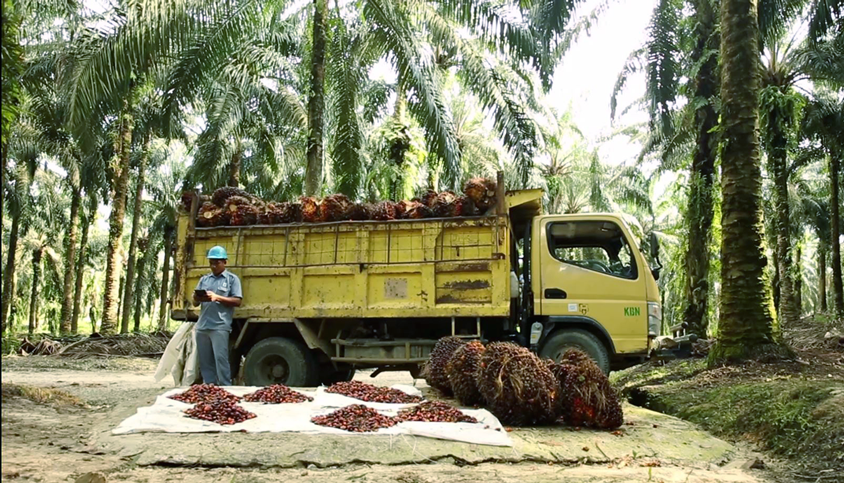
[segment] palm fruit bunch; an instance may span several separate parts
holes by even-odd
[[[623,415],[620,398],[617,392],[611,385],[607,377],[599,367],[587,354],[577,349],[569,349],[562,357],[559,363],[550,363],[551,369],[561,388],[561,415],[567,424],[574,426],[584,426],[605,429],[613,429],[623,425]]]
[[[488,346],[481,357],[481,363],[478,372],[478,388],[491,412],[499,418],[503,423],[516,426],[547,424],[554,422],[559,415],[559,385],[554,375],[545,363],[529,350],[511,343],[493,343]]]
[[[470,199],[481,212],[483,212],[490,208],[495,202],[496,187],[496,182],[491,179],[478,177],[469,179],[464,185],[463,190],[464,194]]]
[[[348,214],[348,220],[358,221],[369,220],[369,212],[366,204],[362,203],[354,203],[349,207]]]
[[[459,422],[474,423],[478,423],[477,419],[467,415],[458,409],[445,403],[438,401],[426,401],[412,408],[404,409],[399,412],[396,418],[401,421],[434,422],[440,422],[455,423]]]
[[[233,226],[244,226],[257,224],[259,208],[248,198],[236,195],[230,197],[226,200],[224,209],[228,214],[230,219],[229,223]]]
[[[465,340],[452,336],[440,338],[435,345],[431,353],[424,369],[426,382],[433,388],[448,396],[453,394],[452,389],[446,369],[449,362],[456,350],[465,344]]]
[[[257,217],[257,223],[260,225],[269,225],[281,223],[280,218],[281,203],[273,202],[272,201],[264,204]]]
[[[370,219],[378,221],[385,221],[397,219],[395,205],[391,201],[381,201],[370,208]]]
[[[432,217],[433,213],[429,207],[419,201],[403,201],[404,206],[402,219],[420,219]]]
[[[453,354],[446,366],[446,371],[450,386],[456,398],[464,405],[471,406],[482,404],[483,400],[477,385],[477,374],[484,351],[484,345],[479,341],[472,341],[459,347]]]
[[[302,215],[302,221],[311,223],[323,221],[319,202],[315,197],[299,197],[299,204],[301,205]]]
[[[463,216],[475,216],[479,214],[479,210],[473,200],[467,196],[461,196],[456,199],[454,203],[454,207],[452,212],[452,216],[456,217]]]
[[[349,216],[349,212],[351,208],[352,204],[348,197],[342,194],[334,194],[323,199],[320,204],[320,213],[321,211],[323,221],[329,222],[347,220]]]
[[[434,200],[432,208],[436,217],[451,217],[454,213],[457,197],[452,191],[445,191],[438,194]]]
[[[228,219],[223,209],[210,202],[205,202],[199,208],[197,216],[197,225],[201,227],[213,227],[225,225]]]
[[[192,191],[183,192],[180,198],[180,206],[185,212],[190,212],[193,197],[196,193]],[[207,195],[199,195],[198,198],[200,208],[205,202],[211,202],[211,197]]]
[[[433,208],[438,196],[438,192],[431,190],[427,190],[422,196],[419,201],[426,206],[430,208]]]
[[[211,196],[211,201],[216,205],[220,207],[225,207],[226,203],[230,197],[237,196],[251,200],[255,197],[241,188],[226,186],[216,189]]]

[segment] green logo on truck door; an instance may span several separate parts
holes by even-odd
[[[640,308],[641,307],[637,307],[633,306],[635,307],[625,307],[624,310],[624,316],[627,317],[633,317],[640,316],[641,311]]]

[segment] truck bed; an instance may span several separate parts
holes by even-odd
[[[235,312],[235,318],[266,321],[317,318],[507,317],[510,312],[509,216],[499,214],[481,217],[383,221],[352,221],[346,222],[260,226],[195,228],[188,213],[179,213],[176,252],[176,286],[173,304],[173,317],[190,320],[198,317],[198,307],[191,307],[190,298],[200,277],[209,272],[206,251],[214,245],[224,246],[229,254],[228,269],[241,278],[244,296],[243,303]]]

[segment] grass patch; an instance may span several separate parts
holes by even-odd
[[[85,405],[82,400],[75,396],[64,391],[48,388],[43,388],[24,385],[12,384],[3,383],[2,386],[2,399],[5,404],[10,398],[17,397],[27,399],[39,404],[46,404],[58,407],[69,406],[75,406],[84,407]]]
[[[668,363],[648,362],[620,371],[615,371],[610,374],[610,382],[625,395],[631,389],[640,386],[662,384],[686,380],[708,369],[705,359],[683,359],[666,362]]]

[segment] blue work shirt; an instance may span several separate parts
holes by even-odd
[[[197,325],[197,330],[220,330],[231,331],[234,308],[218,302],[201,302],[201,310]],[[225,269],[220,275],[209,274],[202,276],[197,285],[196,290],[212,291],[221,296],[243,298],[240,278]]]

